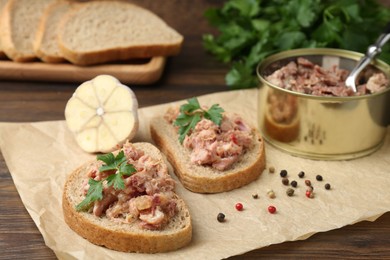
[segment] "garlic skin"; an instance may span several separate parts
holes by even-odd
[[[83,83],[76,89],[73,95],[66,104],[65,111],[65,117],[67,125],[70,131],[74,133],[78,145],[85,151],[91,153],[99,152],[106,153],[110,152],[119,148],[127,139],[130,140],[134,137],[138,130],[139,125],[138,112],[138,101],[133,91],[128,87],[120,83],[116,78],[109,75],[99,75],[91,80]]]

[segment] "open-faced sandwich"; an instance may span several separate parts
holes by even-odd
[[[264,142],[260,133],[244,121],[239,115],[232,113],[227,113],[218,105],[213,105],[209,108],[201,106],[196,98],[191,98],[185,105],[168,109],[165,115],[153,118],[151,122],[151,136],[156,144],[167,157],[175,169],[175,172],[184,186],[191,191],[201,193],[215,193],[227,191],[246,185],[258,178],[265,167],[265,157]]]
[[[94,244],[120,251],[127,252],[157,253],[175,250],[186,245],[191,241],[192,233],[192,225],[189,211],[185,203],[175,192],[175,181],[169,176],[167,166],[159,150],[154,146],[148,143],[133,143],[126,142],[118,152],[97,156],[98,160],[90,162],[80,167],[70,174],[66,182],[63,194],[63,211],[65,220],[71,229]]]

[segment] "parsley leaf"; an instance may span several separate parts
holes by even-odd
[[[115,173],[110,174],[106,177],[107,185],[112,186],[117,190],[125,188],[125,184],[123,178],[124,175],[129,176],[136,171],[135,167],[131,164],[128,164],[123,149],[115,156],[111,153],[106,154],[97,156],[97,160],[100,160],[106,163],[106,165],[102,165],[99,169],[100,172],[111,171],[115,170]],[[95,201],[103,199],[103,183],[104,179],[99,181],[93,179],[89,179],[88,184],[90,185],[86,196],[83,201],[76,206],[76,210],[80,211],[88,209],[91,203]]]
[[[102,181],[96,181],[92,179],[89,179],[88,184],[90,185],[86,196],[84,200],[76,206],[76,210],[79,211],[81,211],[87,209],[93,201],[100,200],[103,198],[102,192],[103,194],[103,186]]]
[[[271,54],[290,49],[301,48],[310,48],[325,47],[346,49],[365,53],[369,45],[375,42],[390,19],[390,9],[380,4],[378,0],[367,0],[363,1],[349,0],[291,0],[287,1],[279,0],[228,0],[220,7],[206,10],[205,17],[213,27],[217,27],[218,35],[207,34],[203,35],[203,47],[220,61],[224,63],[229,63],[231,67],[225,78],[226,84],[232,89],[256,87],[259,83],[256,74],[256,65]],[[388,63],[390,62],[390,44],[384,46],[379,58]]]
[[[188,103],[181,105],[180,109],[180,113],[177,117],[173,124],[180,127],[178,131],[180,144],[184,141],[186,135],[188,135],[192,129],[194,129],[196,125],[203,117],[210,120],[216,124],[220,125],[222,118],[222,113],[225,111],[217,104],[212,105],[208,110],[203,109],[200,105],[198,100],[194,97],[187,100]]]

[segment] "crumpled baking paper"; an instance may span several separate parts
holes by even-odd
[[[21,199],[44,238],[46,245],[53,250],[59,259],[153,259],[163,257],[171,259],[219,259],[243,253],[273,244],[305,239],[318,232],[323,232],[365,220],[373,221],[390,209],[390,178],[388,170],[390,166],[390,129],[388,129],[385,144],[375,153],[366,157],[349,161],[316,161],[294,157],[266,144],[266,157],[267,167],[274,166],[276,170],[273,174],[266,169],[257,180],[246,186],[226,193],[204,195],[186,191],[178,181],[177,193],[184,198],[189,207],[193,225],[193,240],[188,246],[173,252],[152,255],[144,254],[118,252],[94,245],[79,236],[70,229],[63,220],[61,201],[62,192],[66,177],[74,168],[95,157],[82,151],[75,142],[64,121],[51,121],[49,122],[17,123],[0,123],[0,147]],[[257,121],[257,106],[259,90],[253,89],[210,94],[199,98],[201,104],[209,105],[218,103],[228,111],[237,112],[255,125]],[[171,103],[139,109],[140,127],[139,132],[133,141],[144,141],[151,142],[149,131],[149,120],[154,116],[161,115]],[[282,185],[279,173],[283,169],[287,170],[290,181],[295,180],[299,183],[293,197],[287,197],[286,192],[287,186]],[[303,180],[296,175],[302,170],[314,186],[315,198],[310,199],[305,196],[306,187]],[[226,222],[220,223],[216,219],[219,212],[226,214]],[[234,205],[240,201],[244,206],[244,211],[237,211]],[[270,214],[267,209],[270,204],[277,208],[276,214]],[[267,191],[272,189],[277,196],[273,200],[267,196]],[[324,180],[320,182],[314,177],[318,174],[322,175]],[[324,188],[325,182],[331,184],[331,191]],[[258,194],[258,199],[253,199],[252,194]]]

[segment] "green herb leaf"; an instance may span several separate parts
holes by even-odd
[[[102,192],[103,194],[103,188],[102,181],[96,181],[92,179],[89,179],[88,184],[90,185],[86,196],[83,201],[76,206],[76,210],[79,211],[85,210],[89,207],[92,202],[99,200],[101,200],[103,197]]]
[[[222,120],[222,114],[224,111],[225,110],[218,105],[220,104],[215,104],[211,106],[211,108],[204,113],[204,117],[214,122],[215,124],[220,125]]]
[[[228,0],[219,8],[214,8],[206,11],[205,16],[212,26],[216,27],[218,35],[207,34],[203,35],[203,47],[220,61],[226,63],[230,63],[231,68],[225,78],[226,84],[233,89],[256,87],[258,82],[256,75],[256,65],[271,54],[290,49],[299,48],[325,47],[346,49],[365,53],[369,44],[374,43],[390,19],[390,9],[383,6],[376,0],[357,1],[353,0],[291,0],[287,1],[279,0]],[[388,63],[390,62],[390,45],[385,45],[379,58]]]
[[[121,164],[119,168],[119,172],[123,175],[129,176],[133,173],[137,171],[136,170],[135,167],[131,164],[126,164],[128,163],[124,164],[125,163]]]
[[[181,105],[180,109],[180,113],[177,117],[173,123],[176,126],[180,126],[178,131],[180,144],[184,141],[186,135],[188,135],[192,129],[194,129],[196,125],[203,117],[212,121],[216,124],[220,125],[222,118],[222,113],[224,110],[217,104],[212,105],[208,110],[204,110],[200,105],[197,98],[192,98],[187,100],[188,103]]]
[[[124,179],[123,181],[122,174],[119,172],[117,172],[117,173],[109,175],[106,179],[107,181],[107,185],[109,186],[113,186],[115,190],[123,189],[125,188]]]
[[[111,153],[106,154],[97,156],[97,159],[102,161],[106,163],[106,165],[102,165],[99,169],[100,172],[111,171],[115,170],[115,172],[109,175],[105,179],[98,181],[93,180],[95,179],[89,179],[88,184],[90,185],[85,198],[81,203],[76,206],[76,210],[80,211],[88,209],[92,202],[103,199],[103,181],[106,180],[108,186],[112,186],[117,190],[125,188],[125,184],[123,178],[124,175],[129,176],[136,171],[135,167],[131,164],[128,164],[123,149],[115,156]]]

